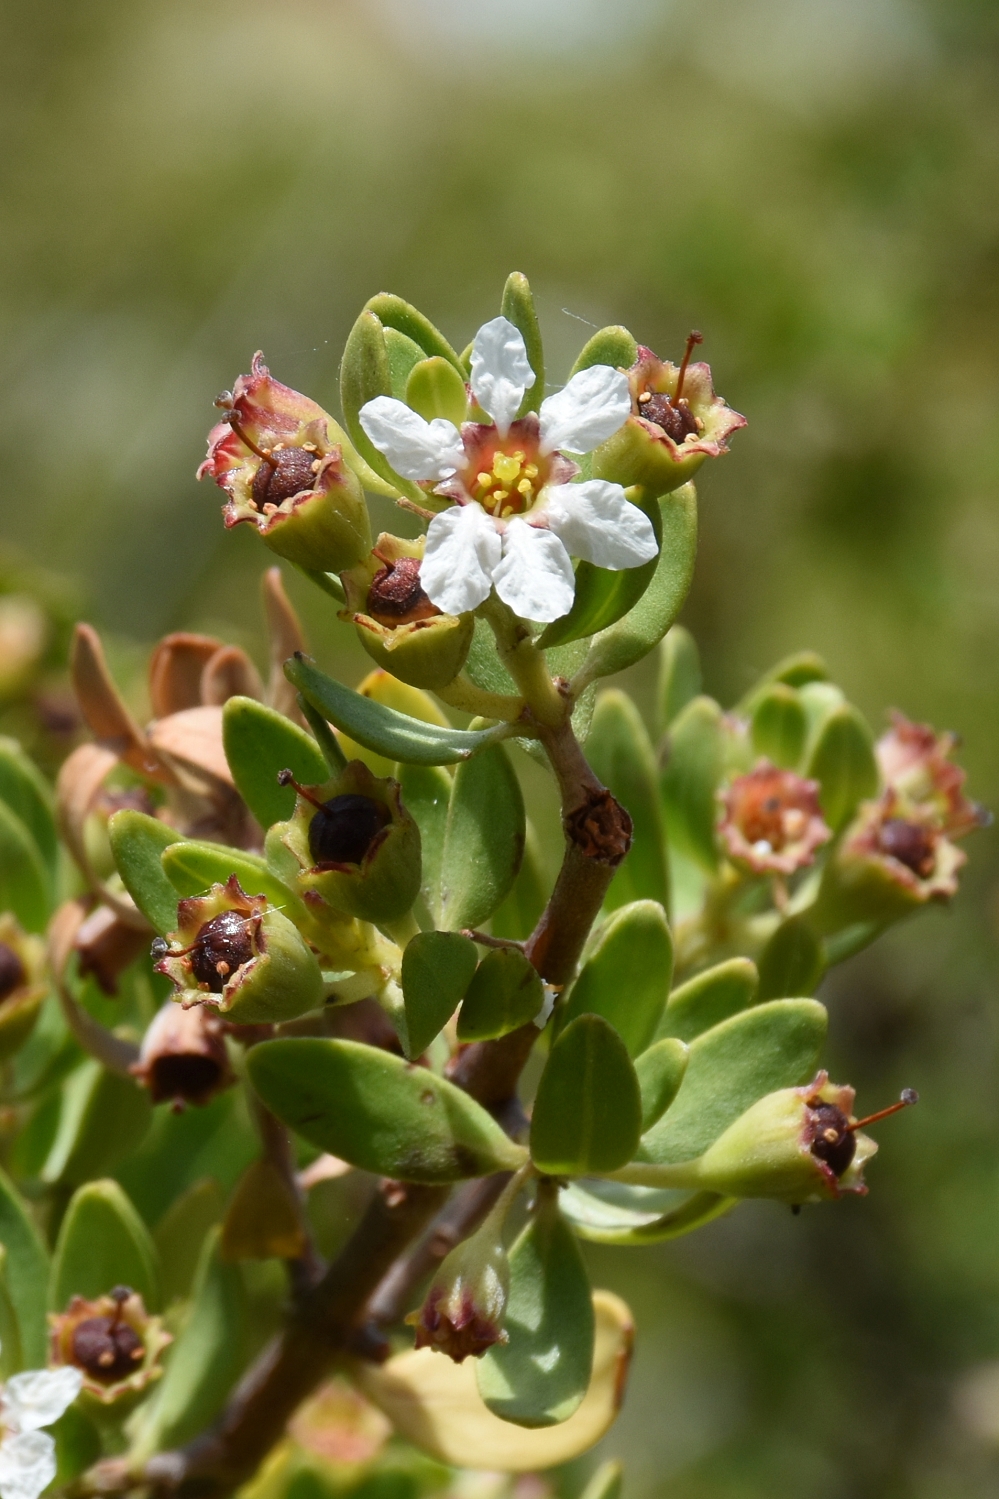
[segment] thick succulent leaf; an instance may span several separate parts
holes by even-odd
[[[519,941],[526,940],[533,931],[545,907],[548,889],[544,859],[537,834],[528,819],[526,826],[524,854],[520,870],[508,895],[499,908],[492,914],[491,929],[493,935]]]
[[[680,1237],[697,1229],[730,1210],[736,1200],[708,1192],[690,1193],[631,1187],[609,1182],[595,1184],[572,1182],[560,1194],[561,1211],[580,1237],[592,1242],[623,1246],[649,1244]],[[615,1198],[609,1200],[591,1189],[593,1185],[616,1188]],[[670,1206],[653,1207],[655,1199],[669,1199]]]
[[[303,903],[271,870],[263,858],[240,850],[230,849],[223,845],[194,840],[172,843],[161,855],[162,867],[174,890],[182,896],[200,895],[215,883],[224,884],[234,873],[246,895],[266,895],[269,902],[293,921],[308,921],[308,915]]]
[[[533,1472],[569,1462],[590,1449],[611,1427],[624,1397],[633,1340],[633,1323],[627,1306],[610,1292],[598,1291],[593,1294],[595,1336],[592,1372],[587,1392],[577,1412],[561,1425],[538,1429],[524,1429],[498,1418],[487,1409],[477,1391],[475,1361],[469,1358],[460,1365],[427,1349],[402,1353],[380,1366],[367,1362],[355,1368],[354,1375],[363,1393],[384,1411],[399,1434],[438,1461],[464,1467],[472,1455],[481,1468],[502,1472]]]
[[[848,704],[828,714],[811,747],[806,768],[807,775],[820,783],[819,797],[825,819],[834,830],[839,830],[852,818],[860,801],[874,796],[878,790],[879,776],[871,730],[859,712]]]
[[[0,910],[11,910],[25,930],[36,933],[44,931],[52,908],[52,882],[50,870],[39,847],[24,821],[4,801],[0,800]]]
[[[237,696],[229,699],[223,707],[223,743],[227,761],[237,789],[262,829],[290,818],[295,806],[295,793],[292,787],[278,785],[277,776],[282,769],[289,768],[296,779],[305,784],[318,784],[326,780],[329,774],[323,754],[311,736],[285,716],[251,698]]]
[[[808,722],[801,700],[795,689],[781,682],[776,682],[761,694],[755,705],[751,725],[752,742],[757,755],[765,757],[782,768],[796,770],[800,765],[806,741]]]
[[[595,1328],[591,1291],[578,1243],[553,1201],[538,1210],[510,1251],[510,1285],[504,1325],[509,1341],[492,1346],[476,1364],[478,1390],[488,1408],[505,1421],[529,1428],[552,1426],[568,1419],[580,1407],[592,1374]]]
[[[642,1134],[650,1129],[673,1103],[685,1075],[689,1057],[687,1045],[675,1038],[666,1038],[656,1042],[641,1054],[635,1061],[635,1069],[639,1084],[642,1109]]]
[[[440,895],[441,926],[450,929],[475,928],[485,921],[509,894],[520,867],[527,833],[523,797],[517,776],[502,746],[493,745],[459,766],[455,772],[448,811],[441,864]]]
[[[629,853],[615,874],[604,903],[609,910],[632,901],[647,899],[669,906],[668,875],[656,760],[652,745],[638,710],[626,693],[612,688],[598,698],[587,743],[586,757],[599,778],[613,793],[631,815],[634,824],[633,841]]]
[[[406,1054],[411,1059],[421,1056],[457,1008],[476,969],[477,949],[472,941],[456,932],[429,931],[416,934],[407,945],[402,958],[401,977],[405,1008]]]
[[[421,895],[433,920],[440,920],[440,886],[445,834],[452,783],[450,774],[438,766],[400,765],[399,772],[403,803],[418,825],[421,837],[422,865]]]
[[[193,1285],[203,1244],[209,1231],[221,1222],[225,1213],[225,1194],[216,1178],[205,1176],[177,1196],[156,1226],[154,1238],[161,1266],[163,1305],[168,1306],[176,1300],[188,1298]]]
[[[348,760],[342,749],[338,738],[328,721],[297,692],[296,699],[300,711],[306,719],[310,727],[326,763],[328,774],[334,777],[338,776],[346,767]]]
[[[714,830],[718,817],[716,792],[724,770],[724,746],[721,708],[712,698],[701,696],[692,700],[676,719],[670,730],[661,782],[663,806],[669,843],[709,871],[719,862]]]
[[[108,1071],[95,1060],[87,1060],[64,1083],[58,1129],[41,1172],[42,1180],[49,1184],[76,1186],[92,1178],[104,1176],[140,1144],[151,1124],[152,1108],[147,1091],[130,1077]]]
[[[673,943],[663,908],[656,901],[642,900],[620,908],[602,925],[588,949],[586,959],[571,991],[561,1021],[566,1024],[587,1013],[600,1015],[616,1029],[633,1058],[645,1050],[655,1035],[666,1005],[673,964]]]
[[[38,1368],[46,1365],[48,1337],[46,1318],[48,1284],[50,1271],[48,1253],[25,1203],[6,1174],[0,1169],[0,1239],[5,1251],[4,1269],[9,1297],[17,1321],[24,1368]]]
[[[623,1482],[623,1465],[620,1461],[610,1460],[601,1464],[588,1482],[580,1499],[619,1499]]]
[[[177,892],[165,873],[160,858],[166,849],[181,840],[176,830],[135,809],[124,809],[113,814],[108,823],[110,845],[119,875],[137,907],[161,936],[177,929]]]
[[[445,358],[461,373],[461,364],[458,355],[441,333],[419,310],[395,294],[379,293],[369,299],[365,306],[365,311],[374,314],[386,329],[394,329],[413,341],[427,357],[439,356]]]
[[[459,427],[467,417],[468,396],[464,378],[449,361],[439,356],[423,358],[411,368],[406,382],[404,398],[406,404],[416,411],[428,421],[443,417]]]
[[[688,1041],[752,1004],[757,993],[759,976],[755,965],[747,958],[738,957],[726,960],[696,975],[671,993],[657,1033],[659,1038],[669,1036]]]
[[[488,951],[467,988],[458,1019],[457,1033],[460,1041],[478,1041],[501,1037],[534,1019],[542,1009],[544,993],[540,976],[523,953],[514,948],[501,948]]]
[[[530,411],[539,410],[545,391],[543,344],[533,298],[527,278],[521,272],[514,272],[507,278],[501,301],[501,314],[517,327],[524,339],[528,360],[535,375],[535,383],[525,393],[517,416],[521,417]]]
[[[812,650],[794,653],[782,659],[762,676],[748,691],[734,710],[741,715],[751,717],[759,697],[775,682],[784,683],[793,688],[800,688],[812,683],[826,684],[828,677],[828,670],[823,658]]]
[[[8,1280],[6,1250],[0,1242],[0,1379],[5,1381],[13,1374],[19,1372],[25,1367],[18,1320]]]
[[[594,333],[584,346],[570,372],[570,378],[581,370],[601,363],[623,369],[629,368],[637,359],[637,343],[629,331],[621,325],[610,325]]]
[[[805,1083],[815,1074],[826,1034],[827,1016],[824,1007],[811,999],[784,999],[759,1005],[718,1024],[691,1042],[688,1069],[675,1102],[658,1124],[642,1139],[637,1159],[663,1164],[692,1160],[703,1153],[723,1131],[760,1098],[773,1091]]]
[[[288,678],[310,703],[338,728],[365,747],[393,761],[423,765],[441,765],[463,761],[509,734],[509,727],[505,724],[479,731],[457,730],[419,721],[362,695],[326,676],[305,659],[296,658],[285,665]]]
[[[513,1143],[486,1111],[465,1093],[423,1067],[416,1067],[384,1051],[355,1042],[312,1039],[286,1039],[258,1045],[247,1056],[248,1075],[259,1096],[283,1122],[313,1144],[363,1169],[407,1181],[441,1183],[518,1167],[524,1161],[524,1151]]]
[[[794,916],[779,925],[760,954],[758,999],[762,1001],[770,999],[813,994],[823,975],[825,963],[822,943],[804,916]]]
[[[63,1312],[74,1294],[91,1299],[107,1294],[116,1285],[127,1285],[140,1294],[149,1312],[160,1309],[160,1280],[157,1250],[145,1226],[123,1189],[113,1179],[88,1182],[74,1194],[61,1225],[51,1271],[49,1303],[52,1312]]]
[[[340,369],[340,396],[346,425],[357,451],[378,477],[409,492],[415,487],[401,482],[394,473],[383,454],[374,446],[361,426],[358,418],[361,407],[378,396],[390,396],[392,392],[391,372],[383,325],[377,316],[366,308],[359,315],[346,341]]]
[[[393,328],[386,328],[383,333],[388,360],[392,396],[399,400],[405,400],[409,376],[414,367],[425,358],[424,352],[418,344],[404,334]]]
[[[640,1137],[642,1108],[638,1081],[625,1045],[614,1028],[598,1014],[582,1014],[563,1030],[553,1045],[539,1083],[532,1119],[530,1140],[531,1156],[541,1171],[554,1175],[597,1174],[617,1169],[632,1159]]]
[[[357,690],[359,695],[375,703],[422,723],[448,728],[449,722],[434,699],[425,691],[399,680],[383,669],[375,668],[359,683]],[[386,757],[359,743],[346,734],[338,732],[335,736],[347,760],[361,759],[377,777],[397,777],[400,766],[392,759]]]
[[[693,574],[697,537],[696,495],[693,484],[687,484],[661,499],[662,541],[652,580],[634,607],[618,621],[594,636],[580,674],[582,681],[588,682],[623,670],[644,657],[663,637],[674,622],[689,589]]]
[[[661,642],[659,672],[657,687],[657,726],[660,733],[665,732],[687,704],[701,693],[702,676],[698,649],[693,637],[682,625],[673,625]]]
[[[58,842],[54,814],[54,801],[51,789],[39,771],[14,739],[0,735],[0,798],[20,819],[32,837],[46,863],[50,868],[55,864]]]
[[[614,570],[603,568],[584,560],[576,567],[574,600],[569,612],[547,626],[537,643],[543,649],[588,637],[609,627],[633,609],[652,582],[657,566],[657,556],[635,567]],[[662,507],[655,498],[646,498],[640,488],[627,490],[627,498],[644,512],[652,523],[658,545],[662,539]]]

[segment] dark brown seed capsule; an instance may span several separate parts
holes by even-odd
[[[101,1316],[86,1319],[75,1328],[72,1338],[72,1357],[74,1364],[83,1369],[92,1377],[108,1384],[127,1377],[133,1372],[144,1356],[142,1340],[127,1323]]]
[[[222,993],[225,984],[240,967],[254,956],[249,920],[237,912],[232,910],[223,912],[202,926],[191,948],[190,955],[192,970],[199,983],[204,984],[214,993]]]
[[[378,622],[390,628],[432,617],[440,613],[422,589],[419,576],[419,559],[404,557],[393,563],[388,563],[376,573],[369,587],[366,610],[367,614]]]
[[[210,1056],[195,1053],[163,1055],[154,1061],[149,1069],[147,1084],[153,1104],[178,1100],[193,1104],[202,1104],[209,1100],[220,1085],[223,1069],[219,1062]]]
[[[390,820],[390,812],[381,802],[359,794],[342,794],[327,801],[318,809],[309,826],[309,843],[311,855],[317,864],[361,863],[375,838]]]
[[[653,423],[659,427],[676,443],[681,443],[689,434],[697,432],[697,423],[686,402],[683,398],[675,405],[666,394],[650,392],[639,398],[639,415],[644,419]]]
[[[841,1177],[853,1160],[856,1149],[855,1133],[850,1129],[849,1119],[838,1107],[829,1103],[819,1103],[809,1107],[809,1117],[806,1129],[806,1141],[812,1154],[827,1164],[837,1178]]]
[[[252,481],[251,492],[253,500],[260,511],[267,504],[279,505],[282,501],[301,492],[313,490],[317,473],[312,466],[318,461],[316,452],[305,448],[292,447],[280,449],[273,453],[272,462],[262,461]]]
[[[890,818],[885,821],[879,831],[878,840],[881,851],[900,862],[923,879],[932,873],[935,861],[935,836],[932,830],[918,823],[912,823],[900,818]]]
[[[7,998],[14,990],[24,985],[27,980],[26,972],[20,959],[11,947],[5,943],[0,942],[0,1001]]]

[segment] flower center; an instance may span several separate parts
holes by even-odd
[[[422,588],[419,575],[420,564],[418,559],[403,557],[396,561],[389,561],[373,576],[368,592],[366,608],[368,615],[388,628],[393,628],[439,615],[441,611],[432,603]]]
[[[104,1383],[110,1383],[127,1377],[144,1358],[144,1348],[141,1340],[131,1326],[120,1319],[120,1311],[112,1318],[101,1316],[85,1319],[74,1329],[72,1340],[72,1357],[74,1364],[83,1369],[92,1377]]]
[[[278,506],[286,499],[304,491],[312,490],[322,461],[314,445],[298,447],[275,447],[266,458],[262,460],[252,481],[251,494],[257,509],[263,511],[267,505]]]
[[[919,823],[913,823],[900,818],[888,818],[879,829],[878,842],[881,851],[900,862],[921,878],[927,878],[932,874],[935,862],[936,837],[932,830]]]
[[[191,968],[199,983],[206,984],[211,993],[222,993],[226,983],[234,972],[254,956],[253,945],[247,919],[234,909],[221,913],[202,926],[191,948]]]
[[[807,823],[806,813],[799,807],[786,804],[778,794],[770,794],[746,806],[743,810],[740,818],[741,830],[750,844],[767,843],[771,852],[780,852],[786,845],[802,835]]]
[[[694,347],[703,341],[703,336],[694,330],[687,338],[685,350],[678,374],[675,389],[672,395],[651,389],[642,390],[637,398],[639,416],[657,426],[675,443],[680,444],[690,435],[696,435],[703,427],[703,423],[695,416],[683,394],[686,372]]]
[[[837,1178],[841,1177],[852,1162],[856,1149],[856,1139],[847,1117],[836,1105],[826,1102],[809,1105],[806,1141],[812,1154],[827,1164]]]
[[[0,942],[0,1001],[4,1000],[16,989],[26,983],[26,975],[24,967],[14,950],[7,943]]]
[[[504,519],[523,514],[532,508],[544,483],[545,476],[539,463],[520,448],[510,453],[496,451],[493,456],[491,466],[477,471],[471,483],[466,486],[470,495],[493,517]]]

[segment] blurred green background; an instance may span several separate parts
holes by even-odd
[[[255,580],[265,559],[248,530],[222,534],[219,491],[193,481],[216,395],[262,346],[274,374],[330,406],[342,340],[364,299],[393,289],[423,307],[460,349],[495,308],[506,271],[522,268],[535,286],[556,380],[594,324],[621,321],[664,356],[677,356],[690,326],[702,328],[719,390],[751,423],[701,484],[703,543],[686,619],[704,649],[708,690],[731,702],[775,656],[812,645],[878,727],[888,704],[962,732],[973,794],[999,807],[999,9],[994,0],[288,0],[36,0],[0,9],[0,364],[0,583],[42,592],[58,617],[80,611],[114,639],[118,661],[138,660],[165,628],[203,628],[261,649]],[[803,1212],[751,1204],[692,1238],[654,1250],[593,1253],[595,1277],[631,1300],[641,1331],[629,1404],[603,1448],[628,1460],[628,1499],[842,1499],[991,1496],[999,1492],[999,1034],[996,1003],[999,836],[976,835],[958,904],[901,930],[827,980],[833,1070],[874,1109],[907,1083],[921,1090],[921,1109],[884,1128],[869,1199]],[[318,656],[353,681],[365,667],[319,598],[291,578]]]

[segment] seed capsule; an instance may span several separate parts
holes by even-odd
[[[144,1349],[141,1339],[127,1323],[102,1316],[85,1319],[74,1329],[72,1340],[72,1361],[95,1379],[108,1384],[128,1377],[144,1357]]]
[[[202,926],[191,948],[191,968],[199,983],[204,984],[214,993],[222,993],[226,983],[235,971],[255,955],[247,918],[232,910],[223,912]]]
[[[417,558],[403,557],[395,562],[389,562],[376,573],[369,586],[365,612],[379,623],[391,628],[440,615],[440,610],[433,605],[420,584],[420,563]]]
[[[258,509],[262,511],[265,504],[279,505],[284,500],[301,492],[312,490],[315,486],[315,472],[313,465],[316,461],[316,453],[303,447],[288,447],[273,451],[268,461],[261,463],[252,480],[251,489],[252,498]]]
[[[0,940],[0,1001],[6,999],[13,991],[27,983],[27,975],[24,967],[19,957],[9,945]]]
[[[900,862],[921,878],[925,878],[933,872],[935,860],[937,838],[933,830],[925,825],[900,818],[889,818],[882,825],[878,834],[878,840],[881,851]]]

